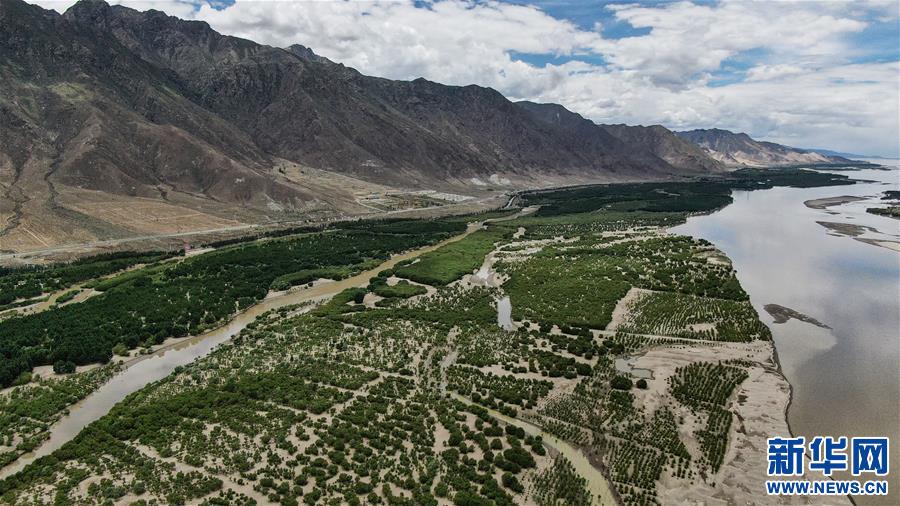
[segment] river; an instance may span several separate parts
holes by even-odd
[[[788,417],[792,432],[809,438],[817,435],[852,436],[890,436],[895,443],[891,449],[890,499],[872,501],[856,497],[863,504],[897,504],[900,451],[896,444],[900,439],[900,252],[854,239],[849,233],[865,232],[857,238],[900,242],[900,220],[865,213],[865,209],[877,201],[883,191],[900,189],[900,171],[897,162],[875,161],[895,168],[891,171],[868,170],[841,172],[853,178],[873,181],[854,185],[813,188],[777,188],[759,191],[734,191],[734,203],[710,215],[689,217],[686,224],[673,228],[672,232],[710,240],[729,257],[761,318],[772,330],[782,369],[794,389]],[[832,328],[823,328],[793,318],[779,325],[762,307],[773,302],[809,316]],[[805,201],[847,195],[867,198],[818,210],[807,206]],[[828,228],[816,222],[839,223]],[[878,231],[859,229],[853,225],[869,227]]]
[[[472,223],[463,233],[433,245],[396,255],[378,266],[343,280],[318,284],[308,288],[280,293],[272,293],[266,298],[237,315],[227,324],[209,332],[186,339],[170,346],[166,346],[152,354],[134,359],[128,363],[125,369],[84,399],[70,407],[68,414],[50,428],[50,436],[33,452],[25,455],[0,470],[0,480],[21,470],[30,463],[43,456],[48,455],[76,436],[87,425],[109,412],[114,405],[149,383],[163,379],[177,367],[186,365],[208,354],[217,346],[230,340],[258,316],[267,311],[290,305],[328,298],[348,288],[365,285],[380,271],[394,267],[398,262],[413,258],[460,239],[481,228],[482,223]]]
[[[164,347],[149,355],[136,358],[126,363],[125,369],[88,396],[70,407],[69,413],[50,428],[50,436],[34,451],[19,458],[0,470],[0,479],[18,472],[35,460],[51,453],[73,438],[86,426],[109,412],[116,403],[148,384],[162,379],[174,371],[175,367],[184,366],[208,354],[217,346],[230,340],[258,316],[269,310],[315,300],[327,299],[345,289],[365,285],[381,271],[392,268],[399,262],[417,257],[449,243],[457,241],[482,228],[486,223],[506,221],[533,213],[537,208],[529,206],[510,216],[489,219],[469,224],[465,232],[435,244],[395,255],[378,266],[343,280],[318,284],[311,287],[293,291],[274,293],[237,315],[228,323],[214,330]]]

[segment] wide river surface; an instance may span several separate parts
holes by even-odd
[[[788,417],[792,432],[809,438],[819,435],[848,436],[891,436],[890,504],[897,504],[900,470],[900,252],[854,239],[844,231],[825,228],[819,221],[876,228],[857,237],[900,242],[900,220],[865,213],[885,190],[900,190],[900,174],[896,162],[877,161],[895,170],[888,171],[868,170],[839,172],[854,178],[874,181],[855,185],[803,189],[793,188],[733,192],[734,203],[710,215],[690,217],[686,224],[673,228],[673,232],[710,240],[732,260],[739,279],[761,317],[772,330],[782,369],[794,389]],[[778,304],[815,318],[830,330],[794,319],[777,325],[763,307],[768,304]],[[864,200],[818,209],[807,207],[804,201],[845,195],[868,197]],[[886,504],[883,497],[875,502],[860,498],[862,503]]]

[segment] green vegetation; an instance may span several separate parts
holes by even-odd
[[[397,266],[395,270],[397,275],[420,283],[432,285],[446,285],[477,269],[483,262],[486,254],[493,250],[496,242],[509,237],[513,233],[509,229],[497,227],[484,230],[480,230],[473,233],[463,239],[421,256],[416,259]]]
[[[673,212],[697,212],[723,207],[731,202],[729,184],[722,182],[702,183],[643,183],[588,186],[570,190],[554,190],[526,193],[523,198],[528,205],[541,205],[538,216],[553,216],[589,212],[599,210],[626,211]]]
[[[66,360],[56,360],[53,365],[53,372],[57,374],[70,374],[76,372],[76,365],[74,362]]]
[[[23,454],[34,450],[48,435],[48,427],[61,417],[65,409],[86,396],[98,386],[107,381],[120,367],[116,365],[108,365],[79,375],[60,378],[38,379],[0,394],[0,468],[13,461]]]
[[[87,285],[95,290],[103,292],[132,281],[157,275],[171,266],[160,263],[139,269],[132,270],[104,279],[90,281]]]
[[[547,395],[552,387],[552,383],[547,381],[531,379],[519,379],[512,375],[505,375],[501,376],[482,372],[476,368],[460,366],[453,366],[447,372],[448,388],[470,397],[476,402],[490,408],[496,409],[509,416],[515,416],[518,408],[534,406],[539,399]]]
[[[68,287],[76,283],[114,273],[138,264],[156,262],[172,256],[172,253],[152,252],[143,253],[123,252],[85,258],[74,262],[46,267],[0,268],[0,310],[14,306],[13,302],[22,299],[30,299]]]
[[[294,286],[302,285],[310,283],[318,279],[330,279],[339,280],[350,276],[353,271],[348,265],[347,267],[309,269],[305,269],[278,276],[271,284],[270,289],[274,291],[280,291],[288,289]]]
[[[70,301],[76,297],[80,292],[80,290],[76,289],[74,290],[70,290],[64,293],[58,297],[55,301],[56,304],[63,304]]]
[[[644,353],[689,347],[691,353],[724,350],[742,358],[755,348],[745,342],[769,338],[728,263],[721,260],[708,242],[667,235],[662,229],[730,201],[731,189],[848,182],[845,178],[805,171],[738,171],[732,180],[602,186],[526,194],[525,203],[542,205],[538,214],[497,223],[377,275],[326,300],[278,308],[261,315],[234,338],[193,363],[132,394],[58,450],[0,483],[0,503],[106,504],[125,500],[141,504],[381,504],[544,505],[596,503],[589,491],[600,472],[574,468],[550,433],[600,461],[613,491],[625,505],[659,505],[657,482],[700,488],[720,478],[728,448],[736,390],[758,364],[749,360],[707,362],[688,354],[679,368],[653,366],[644,379],[616,367],[617,358],[640,362]],[[11,461],[46,438],[48,425],[110,375],[113,365],[73,374],[76,365],[105,361],[115,353],[212,328],[274,291],[307,284],[319,278],[342,279],[375,266],[394,253],[432,244],[462,232],[472,216],[429,221],[395,220],[339,223],[322,230],[300,229],[247,242],[226,242],[218,250],[177,261],[130,261],[147,265],[114,275],[122,267],[72,281],[43,281],[37,296],[85,281],[102,293],[87,300],[0,322],[0,385],[19,384],[0,395],[0,459]],[[481,266],[491,251],[504,281],[500,287],[476,287],[454,282]],[[507,332],[497,327],[497,300],[510,297],[516,328]],[[50,364],[61,376],[36,380],[31,367]],[[616,331],[605,331],[617,306],[623,314]],[[638,295],[629,305],[621,301],[633,288]],[[375,305],[363,303],[369,293],[381,297]]]
[[[505,287],[510,296],[516,303],[513,307],[513,317],[548,324],[555,322],[569,326],[603,328],[608,324],[617,301],[626,294],[630,287],[626,280],[612,280],[602,275],[603,271],[616,268],[615,266],[597,261],[598,257],[592,254],[578,257],[559,252],[548,251],[523,262],[498,264],[496,269],[511,276]]]
[[[890,217],[896,218],[900,218],[900,206],[890,206],[882,208],[867,208],[867,212],[872,214]]]
[[[684,367],[679,367],[669,381],[670,388],[675,398],[690,406],[698,408],[713,406],[724,406],[735,387],[745,380],[748,374],[739,367],[705,362],[700,362]]]
[[[394,270],[387,270],[381,272],[376,276],[370,280],[367,290],[377,295],[386,299],[404,299],[419,295],[425,294],[428,290],[423,286],[412,283],[405,279],[395,280],[397,282],[392,285],[388,283],[388,279],[394,274]]]
[[[373,291],[376,295],[387,298],[407,298],[427,293],[427,289],[419,285],[415,285],[405,280],[401,280],[396,284],[392,286],[386,285],[376,287]]]
[[[504,287],[516,303],[513,309],[515,317],[542,323],[557,323],[570,326],[603,329],[609,324],[615,306],[632,286],[741,301],[747,298],[729,266],[710,263],[696,254],[705,247],[704,243],[683,237],[655,237],[623,242],[613,242],[602,236],[587,236],[574,243],[562,243],[548,247],[524,260],[500,261],[496,268],[511,277]]]
[[[585,487],[585,479],[577,474],[570,463],[563,458],[557,457],[549,468],[535,477],[534,481],[535,493],[535,501],[542,506],[555,506],[561,504],[576,506],[587,506],[593,503]]]
[[[674,397],[685,404],[706,415],[707,419],[706,426],[696,432],[703,453],[704,463],[715,472],[721,467],[727,447],[729,432],[733,415],[724,407],[735,388],[747,378],[747,373],[741,368],[729,365],[700,362],[676,369],[675,375],[669,378],[669,386]]]
[[[630,390],[633,386],[633,382],[628,377],[622,376],[615,376],[610,382],[610,386],[615,389],[620,390]]]
[[[722,207],[731,203],[731,189],[750,190],[768,189],[777,186],[808,187],[845,185],[856,183],[847,176],[793,168],[778,169],[743,169],[731,173],[729,179],[679,183],[643,183],[587,186],[574,189],[546,190],[527,192],[522,197],[526,205],[542,205],[538,216],[552,216],[583,213],[599,210],[625,211],[673,212],[678,213],[707,211]]]
[[[416,371],[409,370],[411,355],[442,342],[439,334],[425,327],[384,320],[368,320],[366,326],[348,326],[338,320],[356,316],[326,311],[288,316],[289,308],[265,314],[235,340],[195,363],[129,397],[59,451],[0,484],[0,493],[6,502],[14,502],[38,482],[53,487],[55,495],[78,503],[91,500],[79,490],[111,490],[110,495],[133,493],[174,503],[202,498],[212,501],[320,504],[331,501],[433,504],[436,497],[448,497],[458,502],[514,505],[524,492],[525,477],[534,473],[547,454],[541,441],[488,415],[483,409],[436,395],[434,389],[425,387],[427,377],[438,381],[443,373],[440,367],[424,364]],[[481,385],[515,403],[516,390],[499,378]],[[535,398],[550,389],[547,384],[532,382]],[[253,493],[234,492],[235,485],[245,483]],[[367,310],[371,314],[387,314],[390,309]],[[178,471],[169,465],[173,460],[181,463]]]
[[[526,228],[524,239],[550,239],[560,237],[575,237],[587,234],[592,235],[607,232],[619,232],[624,233],[631,230],[644,230],[656,227],[668,227],[677,225],[684,222],[685,213],[648,212],[642,211],[612,211],[602,210],[570,215],[536,216],[527,216],[504,224],[520,226]]]
[[[123,274],[97,284],[95,288],[105,292],[78,304],[61,306],[55,310],[0,321],[0,385],[8,385],[23,372],[37,365],[66,361],[82,364],[109,361],[112,348],[121,343],[130,349],[141,344],[159,343],[168,338],[196,334],[216,325],[265,296],[273,282],[281,276],[303,270],[331,268],[358,271],[395,253],[438,241],[448,236],[448,229],[461,229],[464,225],[434,226],[428,221],[418,225],[405,224],[400,234],[396,223],[369,226],[366,231],[336,231],[248,243],[189,258],[179,263],[158,264]]]
[[[619,326],[617,330],[636,333],[675,336],[689,338],[729,341],[751,341],[755,339],[771,339],[771,334],[768,328],[759,321],[755,310],[749,302],[687,295],[669,292],[650,292],[642,295],[629,309],[629,321]]]

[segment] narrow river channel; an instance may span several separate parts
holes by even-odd
[[[393,256],[378,266],[343,280],[319,284],[312,287],[269,296],[237,315],[228,323],[212,331],[186,339],[170,346],[166,346],[152,354],[137,358],[127,363],[127,368],[81,401],[70,407],[69,413],[50,428],[50,436],[35,451],[25,455],[0,470],[0,479],[18,472],[37,459],[53,452],[75,437],[81,430],[110,411],[116,403],[148,384],[166,377],[177,367],[186,365],[208,354],[217,346],[230,340],[260,315],[270,310],[310,301],[326,299],[348,288],[364,286],[380,271],[394,267],[399,262],[414,258],[450,243],[460,240],[483,227],[485,223],[504,221],[533,213],[537,208],[526,208],[513,215],[469,224],[465,232],[435,244]]]
[[[16,473],[35,460],[51,453],[73,438],[86,426],[109,412],[116,403],[148,384],[166,377],[177,367],[186,365],[208,354],[217,346],[230,340],[257,317],[269,310],[309,301],[326,299],[348,288],[366,285],[378,272],[390,268],[401,262],[434,250],[446,244],[460,240],[483,226],[480,222],[468,225],[466,232],[435,244],[393,256],[379,266],[343,280],[319,284],[312,287],[270,296],[237,315],[227,324],[209,332],[186,339],[172,346],[165,347],[152,354],[134,359],[124,370],[83,400],[71,406],[68,414],[50,428],[50,437],[33,452],[22,456],[12,463],[0,470],[0,479]]]
[[[587,491],[598,506],[614,506],[616,502],[610,485],[599,469],[595,467],[581,450],[545,431],[533,424],[522,419],[510,417],[493,409],[478,405],[484,409],[492,416],[508,424],[516,426],[524,430],[529,436],[540,436],[545,445],[549,447],[569,460],[577,474],[585,479],[585,486]],[[470,406],[472,402],[459,394],[451,391],[450,396]]]

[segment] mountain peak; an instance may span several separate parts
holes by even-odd
[[[307,61],[321,63],[335,64],[334,62],[324,57],[317,54],[311,49],[305,46],[298,44],[293,44],[284,49],[289,52]]]
[[[65,11],[63,16],[70,20],[77,20],[83,22],[87,22],[105,27],[112,8],[105,0],[80,0]]]
[[[0,159],[12,161],[12,173],[28,173],[6,192],[14,196],[37,187],[45,188],[28,209],[60,209],[46,215],[25,215],[21,221],[44,220],[55,230],[71,230],[72,239],[82,240],[163,225],[165,218],[136,222],[79,204],[81,198],[129,203],[139,197],[142,212],[191,216],[213,229],[224,220],[253,222],[322,213],[332,216],[372,211],[356,199],[360,188],[431,189],[472,196],[488,195],[490,191],[597,182],[678,178],[718,170],[718,164],[667,130],[619,128],[614,133],[556,104],[514,104],[495,89],[475,85],[450,86],[422,79],[402,81],[366,76],[322,57],[299,43],[282,49],[218,33],[203,22],[182,20],[157,11],[141,11],[96,0],[81,0],[62,15],[15,0],[0,0],[0,83],[9,99],[0,102]],[[28,233],[14,227],[4,235],[33,242]],[[52,201],[58,192],[77,212]],[[316,168],[316,179],[297,167]],[[27,164],[47,170],[21,170]]]
[[[761,167],[785,165],[833,163],[845,163],[849,161],[839,157],[832,157],[806,150],[790,147],[775,143],[755,140],[745,133],[737,133],[727,130],[715,128],[676,132],[678,136],[700,146],[710,156],[730,166],[748,166]]]

